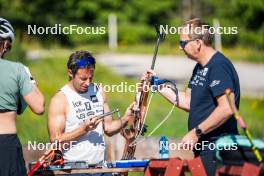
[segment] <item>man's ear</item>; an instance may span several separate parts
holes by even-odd
[[[71,69],[68,69],[68,75],[72,80],[73,78],[73,74]]]
[[[5,54],[9,51],[10,51],[12,46],[10,41],[8,40],[4,40],[3,46],[1,46],[2,53],[1,51],[0,56],[2,58],[4,58]]]
[[[198,45],[198,49],[196,50],[200,51],[201,49],[201,45],[202,47],[203,41],[198,39],[196,41]]]
[[[6,51],[10,51],[12,46],[11,42],[9,40],[5,40],[4,43],[4,48]]]

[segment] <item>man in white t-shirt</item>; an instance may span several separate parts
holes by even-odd
[[[102,163],[105,159],[105,148],[104,133],[109,136],[119,133],[120,131],[133,116],[132,111],[133,103],[127,109],[125,115],[121,118],[117,120],[113,120],[111,115],[102,118],[98,118],[99,115],[110,111],[105,93],[102,88],[93,83],[93,79],[95,68],[95,58],[87,51],[75,51],[69,58],[67,65],[69,78],[69,82],[61,88],[59,92],[57,92],[51,100],[49,107],[48,118],[48,127],[51,142],[58,138],[62,143],[67,144],[68,148],[62,150],[64,159],[70,161],[87,161],[91,164],[97,164]]]

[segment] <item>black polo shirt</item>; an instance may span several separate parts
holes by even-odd
[[[231,89],[235,95],[235,100],[237,108],[239,107],[240,95],[240,90],[239,79],[236,71],[233,65],[224,55],[217,51],[205,66],[203,66],[198,63],[195,67],[191,78],[188,86],[191,90],[191,98],[189,115],[188,124],[188,129],[191,130],[197,126],[202,122],[209,117],[209,115],[213,112],[217,105],[217,101],[216,97],[224,94],[227,88]],[[238,134],[236,118],[231,117],[222,125],[218,128],[207,134],[202,137],[201,140],[213,141],[222,135],[231,134]]]

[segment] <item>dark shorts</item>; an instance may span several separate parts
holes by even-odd
[[[202,152],[201,152],[199,156],[200,156],[201,159],[206,172],[208,176],[214,176],[216,173],[217,166],[216,163],[216,156],[215,151],[204,151]]]
[[[205,170],[207,175],[209,176],[213,175],[211,176],[215,175],[217,167],[216,162],[216,152],[215,150],[211,150],[207,148],[203,149],[205,150],[195,151],[194,152],[195,157],[198,157],[198,155],[201,159]],[[213,143],[215,142],[210,142]]]
[[[16,134],[1,134],[0,137],[0,176],[24,176],[26,175],[26,171],[25,162],[23,156],[23,154],[21,144]]]

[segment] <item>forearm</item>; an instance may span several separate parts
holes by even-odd
[[[190,109],[190,99],[187,95],[186,92],[179,91],[178,93],[178,97],[179,103],[177,107],[186,111],[189,111]],[[176,93],[170,88],[162,86],[159,92],[160,92],[160,94],[164,97],[170,102],[174,104],[176,101]]]
[[[44,96],[37,86],[38,85],[34,85],[34,90],[35,90],[37,95],[35,96],[38,97],[34,100],[38,102],[35,103],[41,104],[39,105],[45,106],[45,100]]]
[[[112,120],[112,122],[108,124],[105,124],[105,133],[109,136],[111,136],[120,132],[121,129],[125,126],[126,126],[128,120],[127,120],[126,116],[124,116],[121,118],[116,120]]]
[[[216,129],[226,122],[231,116],[232,114],[229,110],[228,108],[216,107],[215,109],[208,118],[199,125],[199,128],[202,130],[203,134],[206,134]]]
[[[36,91],[40,98],[41,99],[44,101],[44,97],[42,93],[37,86],[36,84],[35,87],[34,87]]]
[[[86,125],[81,125],[80,127],[70,132],[67,132],[63,133],[57,137],[60,141],[61,142],[63,143],[67,142],[65,143],[72,141],[78,140],[81,136],[87,133],[88,131],[85,126]],[[54,138],[53,140],[55,140]]]

